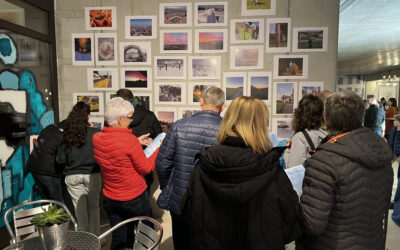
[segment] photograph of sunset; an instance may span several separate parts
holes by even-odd
[[[186,32],[167,32],[163,34],[163,42],[164,50],[187,50],[188,48],[188,33]]]
[[[224,37],[224,33],[222,32],[199,32],[199,49],[202,50],[223,50]]]
[[[148,85],[147,78],[147,70],[126,70],[125,73],[125,87],[128,88],[147,88],[147,83]]]

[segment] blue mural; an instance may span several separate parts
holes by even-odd
[[[11,37],[5,34],[0,34],[0,59],[6,64],[13,64],[16,62],[17,58],[17,50],[14,42]]]

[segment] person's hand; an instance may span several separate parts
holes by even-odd
[[[90,127],[94,127],[94,126],[93,122],[89,121],[88,122]]]
[[[149,137],[150,133],[148,133],[143,135],[139,137],[138,136],[139,142],[143,145],[148,146],[152,143],[153,139]]]

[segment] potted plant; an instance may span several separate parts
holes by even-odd
[[[49,205],[47,210],[43,208],[43,213],[35,215],[30,222],[38,228],[39,235],[43,243],[44,249],[65,249],[67,246],[67,240],[69,224],[70,217],[63,208],[57,208],[57,205]]]

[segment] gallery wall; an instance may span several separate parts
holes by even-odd
[[[118,86],[113,86],[117,89],[121,87],[122,69],[129,67],[148,69],[148,77],[152,80],[151,85],[139,93],[150,96],[150,107],[153,111],[172,110],[176,112],[176,118],[182,114],[182,108],[195,109],[200,107],[192,101],[191,90],[194,84],[216,84],[222,87],[226,86],[225,77],[243,76],[245,83],[244,89],[249,89],[247,76],[267,75],[269,93],[266,101],[271,111],[272,123],[278,119],[291,119],[291,113],[276,113],[279,105],[277,98],[281,98],[281,102],[286,102],[282,96],[278,96],[278,86],[284,87],[286,82],[292,84],[295,100],[288,98],[287,102],[294,102],[292,108],[296,107],[297,102],[301,97],[301,86],[308,85],[331,90],[335,90],[339,5],[339,1],[304,0],[300,1],[292,0],[276,0],[276,15],[268,15],[248,16],[242,15],[242,0],[236,0],[220,1],[225,5],[227,18],[225,26],[195,26],[195,4],[216,4],[210,1],[196,1],[120,0],[111,0],[107,1],[95,0],[90,1],[71,0],[67,1],[56,1],[55,6],[58,70],[60,119],[65,119],[73,105],[73,98],[82,93],[92,94],[97,92],[105,102],[107,93],[116,91],[104,89],[99,90],[89,85],[93,78],[93,71],[100,72],[102,68],[118,73]],[[155,58],[159,59],[164,56],[179,58],[183,56],[188,63],[192,56],[216,56],[220,58],[220,66],[217,71],[218,79],[189,79],[190,70],[185,69],[185,77],[179,79],[157,79],[155,63]],[[95,41],[97,36],[107,34],[115,34],[117,59],[115,65],[99,65],[95,59],[92,65],[73,65],[73,34],[90,33]],[[265,45],[268,37],[267,27],[273,18],[290,18],[290,47],[288,52],[270,52]],[[125,16],[157,16],[156,29],[157,39],[138,40],[126,39],[125,34]],[[264,23],[259,34],[263,33],[262,42],[248,43],[232,43],[231,28],[231,19],[257,19]],[[190,26],[179,27],[160,27],[159,23],[160,15],[160,4],[172,4],[181,5],[191,2],[192,21]],[[85,25],[86,7],[115,7],[117,24],[115,30],[88,30]],[[227,30],[226,46],[226,52],[218,53],[195,53],[196,43],[196,31],[207,30]],[[134,43],[136,42],[149,42],[151,47],[151,65],[127,66],[122,64],[120,60],[120,47],[125,43]],[[292,31],[307,27],[317,27],[324,31],[324,48],[319,50],[304,50],[300,52],[293,52],[292,44],[295,38]],[[183,53],[164,53],[160,45],[160,37],[165,37],[159,33],[171,31],[187,31],[192,38],[191,51]],[[240,50],[254,45],[261,49],[261,57],[257,67],[240,68],[230,64],[235,60],[232,46],[240,46]],[[278,71],[278,60],[288,58],[291,64],[295,57],[300,57],[305,68],[301,79],[295,77],[290,79],[275,76],[274,71]],[[176,83],[181,84],[182,98],[178,103],[169,102],[165,103],[158,98],[162,91],[160,85],[172,85]],[[245,95],[250,95],[250,91],[245,91]],[[258,1],[265,4],[265,0]],[[247,20],[238,20],[243,23]],[[102,117],[100,112],[98,118]]]

